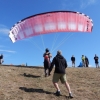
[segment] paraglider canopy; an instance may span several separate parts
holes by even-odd
[[[42,34],[45,34],[55,32],[92,32],[93,24],[92,19],[88,18],[90,17],[82,13],[70,11],[52,11],[54,12],[49,12],[38,14],[32,16],[26,17],[28,18],[23,19],[14,25],[11,29],[9,33],[9,36],[13,43],[17,41],[18,40],[19,40],[30,37]]]

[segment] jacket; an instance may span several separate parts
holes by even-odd
[[[67,62],[65,58],[61,55],[57,54],[53,59],[53,60],[50,67],[49,72],[51,72],[55,64],[55,69],[54,73],[65,74],[65,70],[67,67]]]
[[[71,61],[75,61],[75,57],[71,57]]]

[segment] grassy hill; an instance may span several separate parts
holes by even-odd
[[[43,68],[30,68],[22,67],[6,66],[2,66],[1,64],[0,69],[0,100],[70,100],[65,96],[68,96],[68,92],[65,87],[64,85],[59,82],[59,84],[61,91],[62,96],[58,97],[54,95],[54,93],[56,90],[53,85],[52,82],[52,77],[54,69],[51,74],[51,76],[45,78],[44,76],[44,72]],[[74,98],[71,100],[100,100],[100,68],[68,68],[66,69],[67,73],[67,79],[71,87],[72,93],[73,91]]]

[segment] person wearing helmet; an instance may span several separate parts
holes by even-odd
[[[52,57],[51,53],[50,53],[48,48],[46,48],[45,51],[44,55],[43,53],[44,61],[44,67],[45,77],[49,75],[49,68],[51,63],[50,58]]]

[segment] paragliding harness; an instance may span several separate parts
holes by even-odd
[[[46,52],[45,54],[44,52],[44,68],[47,69],[49,68],[51,64],[50,59],[50,52]]]
[[[45,53],[44,56],[44,62],[45,60],[49,62],[50,62],[50,59],[49,54],[51,53],[47,52],[49,53]]]

